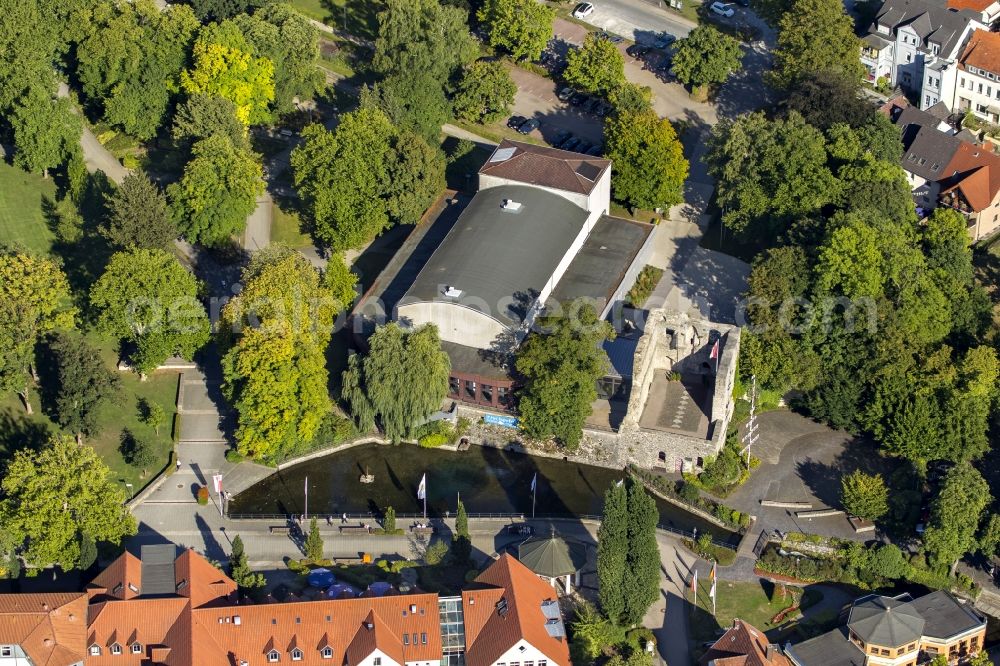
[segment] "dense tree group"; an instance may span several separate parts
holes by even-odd
[[[507,52],[516,60],[537,60],[553,35],[554,8],[529,0],[485,0],[476,17],[487,31],[489,45]]]
[[[567,83],[586,92],[604,95],[619,86],[625,81],[624,68],[624,57],[612,41],[591,32],[586,38],[583,45],[579,48],[571,49],[567,57],[567,65],[563,75]]]
[[[740,69],[742,65],[742,49],[738,40],[722,32],[710,25],[699,25],[685,38],[678,42],[672,64],[673,72],[681,82],[694,87],[724,83],[732,73]]]
[[[612,192],[615,198],[633,207],[649,209],[666,208],[683,201],[683,186],[689,172],[689,164],[683,153],[683,147],[671,122],[661,118],[651,109],[636,112],[626,111],[617,113],[605,122],[605,154],[613,161],[612,182]]]

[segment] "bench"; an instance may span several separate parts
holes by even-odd
[[[288,526],[269,526],[269,533],[274,534],[289,534],[291,528]]]
[[[349,526],[339,526],[340,533],[346,533],[359,532],[370,533],[371,528],[363,525],[353,525]]]
[[[411,528],[411,533],[418,535],[432,535],[434,532],[434,528],[429,526],[427,527],[417,527],[415,526]]]

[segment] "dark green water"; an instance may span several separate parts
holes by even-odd
[[[379,514],[389,505],[399,514],[416,514],[422,511],[422,502],[416,497],[421,475],[427,473],[427,509],[430,516],[444,516],[446,512],[454,513],[458,493],[469,513],[523,513],[530,516],[532,508],[531,480],[537,472],[536,516],[596,515],[601,513],[604,493],[609,486],[623,478],[623,474],[609,469],[476,446],[465,452],[424,449],[412,445],[384,446],[370,444],[350,448],[279,471],[236,496],[229,504],[229,514],[302,514],[304,510],[304,483],[307,476],[309,485],[309,511],[310,515]],[[687,531],[710,532],[719,540],[736,541],[738,536],[657,498],[661,525]],[[358,477],[367,469],[376,477],[373,484],[361,484]]]

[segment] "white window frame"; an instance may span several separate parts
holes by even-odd
[[[110,646],[110,653],[113,655],[122,655],[122,649],[121,644],[115,643]]]
[[[13,657],[13,648],[10,646],[0,646],[0,656],[5,657]]]
[[[267,655],[267,659],[269,663],[276,663],[280,662],[280,653],[276,650],[271,650]]]
[[[138,654],[142,652],[142,644],[137,642],[132,644],[131,648],[131,652],[134,654]]]
[[[303,655],[302,651],[295,647],[290,653],[292,661],[300,661],[303,659]]]
[[[101,656],[102,651],[99,645],[95,644],[91,645],[88,651],[90,656]]]
[[[333,653],[332,648],[326,645],[321,651],[321,658],[326,659],[332,659]]]

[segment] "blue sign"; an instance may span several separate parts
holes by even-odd
[[[482,418],[484,423],[501,426],[514,429],[518,428],[518,419],[515,417],[502,415],[488,414],[484,414]]]

